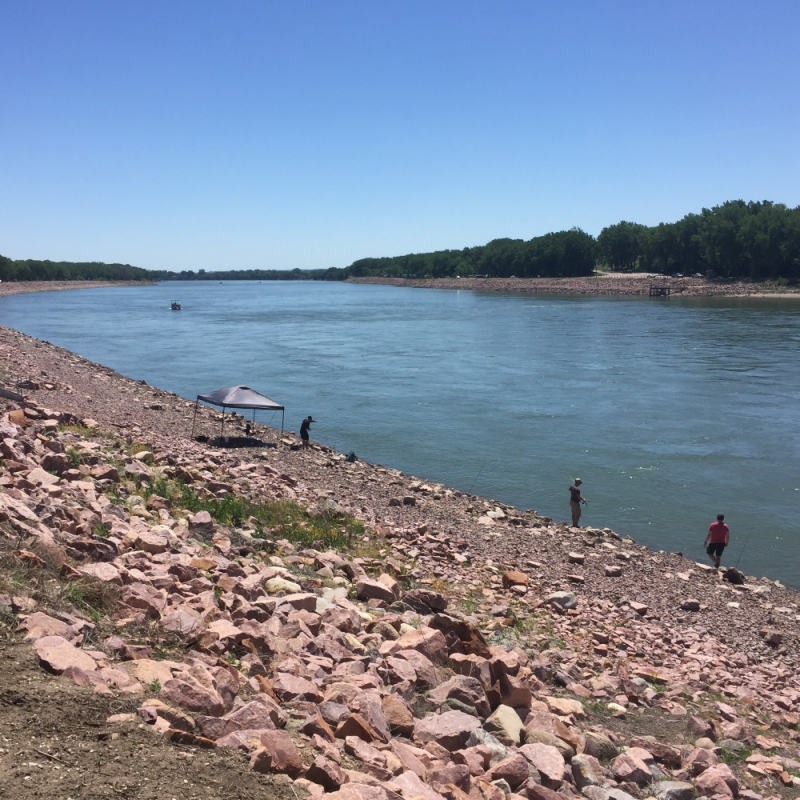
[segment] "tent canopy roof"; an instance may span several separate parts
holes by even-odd
[[[261,394],[245,386],[240,385],[225,388],[196,396],[198,400],[215,405],[232,408],[247,409],[280,410],[284,410],[284,406],[278,404]]]

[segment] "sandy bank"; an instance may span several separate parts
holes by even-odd
[[[147,286],[156,284],[150,282],[134,281],[32,281],[28,282],[0,282],[0,297],[29,293],[61,291],[81,289],[134,286]]]
[[[648,296],[651,285],[670,287],[673,291],[672,297],[700,296],[733,297],[784,297],[800,299],[800,291],[787,291],[786,287],[770,283],[715,283],[693,278],[677,279],[658,276],[609,273],[589,278],[470,278],[412,279],[371,277],[347,279],[350,283],[387,285],[414,288],[452,289],[491,292],[509,292],[539,294],[574,294],[608,296]]]

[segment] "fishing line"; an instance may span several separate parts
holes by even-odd
[[[750,532],[751,533],[749,533],[741,552],[739,558],[736,563],[735,567],[738,568],[738,565],[740,561],[744,551],[749,541],[749,539],[752,534],[752,528]]]
[[[471,494],[476,482],[477,482],[481,475],[488,461],[488,458],[483,460],[484,461],[478,473],[473,481],[468,493]]]

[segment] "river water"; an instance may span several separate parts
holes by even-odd
[[[709,523],[722,511],[731,527],[731,542],[722,564],[737,563],[749,574],[772,577],[800,589],[800,467],[800,302],[795,300],[694,298],[663,300],[566,296],[527,296],[312,282],[195,282],[11,296],[0,300],[0,323],[69,349],[124,374],[193,399],[199,393],[243,382],[286,406],[287,429],[297,430],[304,415],[315,415],[312,438],[361,458],[562,520],[569,519],[568,486],[576,475],[583,479],[584,524],[611,528],[650,546],[706,560],[702,545]],[[184,304],[180,313],[167,310],[173,298]]]

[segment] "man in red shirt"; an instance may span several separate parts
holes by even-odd
[[[729,527],[724,522],[724,514],[718,514],[716,522],[711,524],[704,545],[708,545],[706,551],[715,567],[719,568],[722,552],[729,543]]]

